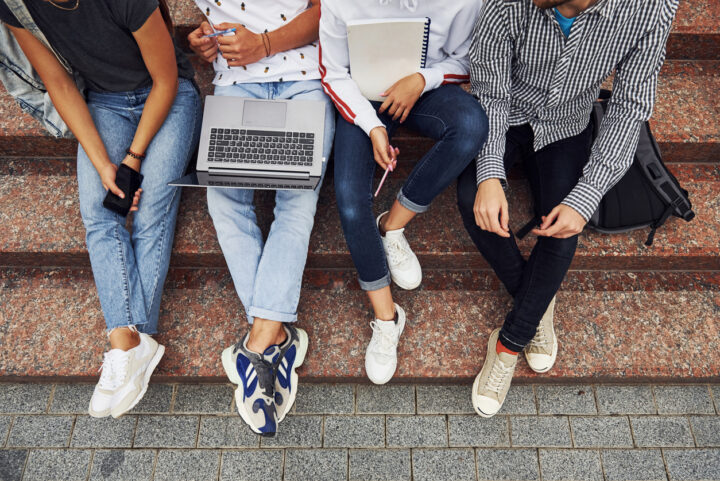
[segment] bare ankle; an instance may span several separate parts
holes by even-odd
[[[384,214],[380,217],[378,224],[380,234],[384,237],[386,234],[387,230],[385,227],[386,221],[389,215],[389,212]]]
[[[396,316],[396,311],[395,313],[394,305],[391,309],[387,310],[375,310],[375,315],[376,319],[383,321],[394,321]]]
[[[262,353],[270,346],[280,344],[286,340],[287,335],[281,322],[256,318],[250,331],[250,335],[247,344],[248,349],[254,352]]]
[[[133,327],[122,327],[113,329],[109,334],[111,349],[118,349],[126,351],[138,346],[140,342],[140,337],[138,331]]]

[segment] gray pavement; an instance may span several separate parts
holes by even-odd
[[[277,437],[262,439],[252,433],[234,412],[231,385],[153,384],[136,410],[120,419],[92,419],[85,414],[93,386],[88,384],[0,384],[0,481],[109,480],[357,481],[610,480],[720,480],[720,385],[518,385],[513,387],[501,414],[485,420],[472,412],[469,386],[405,385],[301,385],[294,410],[280,426]]]

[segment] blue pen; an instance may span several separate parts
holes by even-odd
[[[205,35],[201,38],[211,38],[235,32],[237,28],[230,28],[230,29],[213,33],[211,34]]]

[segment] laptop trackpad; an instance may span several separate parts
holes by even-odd
[[[287,110],[287,102],[257,101],[245,100],[243,110],[243,125],[251,127],[259,127],[276,128],[281,129],[285,127]]]

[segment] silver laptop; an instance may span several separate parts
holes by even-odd
[[[325,103],[318,101],[294,100],[264,100],[219,96],[207,96],[205,103],[196,172],[171,182],[172,186],[238,188],[268,190],[312,190],[318,185],[326,159],[322,158],[325,120]]]

